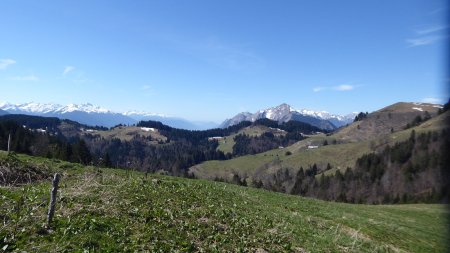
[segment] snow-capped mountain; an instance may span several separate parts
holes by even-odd
[[[355,116],[359,113],[355,112],[343,116],[341,115],[335,115],[330,113],[326,111],[315,111],[311,110],[303,109],[302,110],[298,110],[296,111],[302,114],[307,115],[308,115],[319,118],[330,120],[330,119],[334,119],[338,121],[341,121],[349,123],[348,121],[350,120],[353,121]]]
[[[314,117],[327,120],[334,124],[338,128],[346,125],[352,123],[355,117],[358,113],[359,112],[354,112],[344,115],[338,115],[332,114],[326,111],[316,111],[304,109],[296,111],[304,115],[308,115]]]
[[[76,104],[70,104],[63,106],[58,104],[42,103],[28,102],[30,103],[18,104],[4,103],[0,104],[0,108],[11,113],[21,112],[21,113],[25,112],[30,113],[42,114],[51,113],[62,113],[60,114],[68,113],[76,111],[82,111],[88,113],[112,113],[112,112],[104,108],[87,103],[78,105]]]
[[[61,105],[53,104],[47,104],[30,102],[30,103],[19,104],[3,103],[0,104],[0,109],[7,111],[10,113],[23,113],[25,112],[31,114],[43,114],[55,111],[62,107]]]
[[[110,111],[110,110],[93,105],[89,103],[87,103],[79,105],[75,104],[71,104],[62,107],[55,111],[62,113],[62,114],[67,113],[78,111],[82,111],[88,113],[106,113],[104,114],[110,113],[114,113]]]
[[[202,124],[202,122],[191,122],[182,118],[172,117],[161,114],[152,113],[141,111],[129,111],[122,113],[112,111],[89,103],[79,104],[69,104],[64,106],[58,104],[29,102],[22,104],[0,103],[0,109],[11,114],[22,114],[60,118],[73,120],[83,124],[111,127],[120,124],[134,124],[142,120],[150,120],[159,121],[165,124],[173,127],[194,130],[203,129],[211,125],[208,123]]]
[[[41,116],[50,117],[54,117],[76,121],[83,124],[111,127],[118,124],[133,124],[137,121],[120,113],[116,113],[104,108],[87,103],[83,104],[69,104],[64,106],[58,104],[29,102],[29,103],[18,104],[4,103],[0,104],[0,109],[6,111],[11,114],[23,114]]]
[[[266,118],[280,122],[286,122],[292,120],[304,122],[326,130],[332,130],[352,122],[356,114],[354,113],[344,116],[331,114],[325,111],[316,111],[303,109],[301,110],[297,110],[285,103],[278,106],[259,111],[255,113],[244,112],[238,114],[232,118],[224,121],[221,125],[221,127],[226,127],[237,124],[242,121],[251,121],[253,122],[259,119]]]
[[[123,115],[140,118],[147,117],[168,117],[167,115],[163,114],[155,113],[151,113],[143,111],[138,111],[134,110],[132,111],[127,111],[123,113]]]

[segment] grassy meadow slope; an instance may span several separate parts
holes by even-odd
[[[368,140],[394,132],[402,130],[419,116],[423,119],[427,117],[437,116],[436,115],[440,106],[431,104],[421,103],[410,103],[400,102],[371,113],[363,121],[358,121],[346,127],[339,130],[334,136],[341,141],[346,142],[352,142]]]
[[[22,155],[18,155],[18,160],[8,159],[4,152],[0,152],[1,170],[19,170],[28,168],[43,169],[48,178],[55,170],[62,174],[55,217],[51,231],[44,228],[50,188],[50,180],[43,177],[36,181],[18,185],[2,185],[0,189],[0,215],[2,222],[0,226],[0,249],[7,252],[25,250],[29,252],[116,251],[125,252],[138,251],[181,252],[206,251],[211,252],[407,252],[445,252],[447,244],[448,211],[445,205],[358,205],[328,202],[215,182],[163,176],[109,169],[101,169]]]
[[[245,134],[249,136],[259,136],[266,132],[270,132],[274,134],[275,136],[284,135],[286,134],[286,132],[282,130],[270,128],[266,126],[260,125],[254,125],[247,127],[246,127],[240,130],[236,133],[224,137],[223,139],[219,140],[219,145],[217,149],[225,153],[232,153],[233,151],[233,147],[235,143],[234,138],[237,135],[241,134]]]
[[[140,136],[148,138],[150,137],[152,141],[149,141],[149,144],[158,144],[158,141],[166,141],[167,138],[161,134],[160,134],[158,129],[144,129],[140,127],[132,126],[117,126],[108,130],[101,130],[82,128],[73,125],[66,122],[62,122],[58,127],[65,136],[68,137],[88,135],[101,138],[108,140],[114,139],[118,139],[122,141],[130,141],[137,136]]]
[[[355,122],[348,126],[329,136],[322,134],[312,136],[283,149],[277,149],[254,155],[249,155],[223,161],[208,161],[190,168],[190,172],[200,178],[212,179],[217,178],[223,178],[229,180],[236,174],[243,178],[247,178],[251,181],[255,178],[266,178],[281,168],[289,168],[294,174],[300,167],[307,168],[316,164],[320,170],[324,170],[328,163],[334,168],[324,173],[328,174],[333,173],[338,169],[342,171],[349,167],[353,167],[357,159],[363,155],[375,151],[382,150],[387,144],[391,145],[408,139],[413,129],[417,134],[430,131],[437,131],[445,127],[445,121],[450,116],[448,112],[435,116],[439,108],[426,104],[419,105],[412,103],[398,103],[370,114],[364,120]],[[425,117],[425,110],[430,110],[430,114],[434,117],[417,126],[404,130],[405,126],[410,123],[418,116]],[[308,149],[308,145],[319,145],[318,149]],[[413,108],[423,108],[421,112]],[[329,145],[323,146],[325,139]]]
[[[153,140],[152,144],[158,144],[158,141],[166,142],[167,138],[161,134],[159,132],[157,129],[151,129],[132,126],[124,127],[126,126],[120,126],[112,129],[108,131],[96,131],[95,134],[97,134],[101,137],[107,139],[111,139],[115,138],[119,139],[123,141],[130,141],[137,135],[144,137],[149,137]]]

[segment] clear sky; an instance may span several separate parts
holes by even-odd
[[[182,117],[192,120],[204,120],[220,122],[242,111],[252,112],[286,102],[298,109],[306,108],[340,114],[356,111],[372,111],[399,101],[444,102],[448,97],[443,88],[445,80],[449,80],[444,71],[446,57],[444,47],[448,41],[445,15],[448,10],[445,0],[382,0],[364,1],[358,0],[326,1],[318,0],[268,1],[264,0],[146,1],[36,1],[6,0],[0,2],[0,102],[82,103],[88,102],[117,111],[136,109]]]

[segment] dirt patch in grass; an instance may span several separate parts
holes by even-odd
[[[0,186],[16,186],[20,185],[27,184],[40,180],[51,178],[52,174],[50,169],[45,166],[38,166],[24,163],[18,160],[16,156],[11,153],[6,158],[0,160]]]

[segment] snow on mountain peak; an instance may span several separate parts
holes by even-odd
[[[0,109],[7,111],[24,111],[32,113],[45,113],[53,111],[60,107],[60,105],[50,104],[43,104],[34,102],[30,102],[21,104],[13,104],[6,102],[5,102],[0,105]]]
[[[63,114],[75,112],[95,113],[106,114],[121,114],[125,116],[146,117],[150,117],[155,116],[168,118],[168,115],[135,110],[122,113],[112,111],[108,109],[95,105],[91,103],[87,103],[77,104],[71,103],[64,106],[59,104],[43,103],[30,102],[26,103],[18,104],[14,104],[6,102],[0,102],[0,109],[14,113],[20,113],[43,114]]]
[[[300,114],[314,117],[327,120],[328,119],[335,119],[342,120],[346,119],[346,116],[336,115],[330,113],[326,111],[316,111],[308,109],[302,109],[298,110],[289,105],[285,103],[281,104],[281,105],[264,110],[259,111],[261,112],[265,112],[266,113],[266,117],[270,119],[272,117],[276,114],[290,113],[295,112]]]
[[[270,109],[262,110],[261,109],[260,114],[263,114],[265,118],[271,119],[272,120],[276,120],[284,115],[288,114],[294,110],[291,106],[285,103],[282,104],[278,106],[269,108]]]
[[[157,120],[164,124],[177,128],[195,130],[210,128],[213,125],[200,122],[191,122],[184,119],[166,115],[141,111],[131,111],[123,112],[112,111],[108,109],[88,103],[60,105],[61,104],[44,104],[32,102],[20,104],[14,104],[6,102],[0,102],[0,109],[12,114],[20,114],[40,116],[50,117],[54,117],[76,121],[80,123],[94,126],[95,125],[110,127],[112,127],[118,124],[135,124],[142,120]]]
[[[130,116],[140,116],[149,117],[153,116],[164,117],[170,117],[164,114],[156,113],[152,113],[143,111],[139,111],[133,110],[131,111],[127,111],[123,113],[123,115]]]
[[[285,103],[284,103],[282,104],[281,104],[275,107],[269,108],[269,110],[284,111],[290,111],[294,109],[289,105]]]
[[[307,116],[321,120],[328,121],[338,127],[349,123],[353,121],[355,114],[351,114],[343,116],[339,115],[335,115],[330,113],[326,111],[317,111],[305,109],[298,110],[289,105],[285,103],[280,104],[280,105],[262,110],[260,110],[253,114],[245,113],[241,113],[230,119],[225,120],[222,124],[223,128],[231,125],[236,124],[244,120],[252,121],[253,122],[261,118],[265,118],[277,121],[286,121],[292,119],[293,116],[297,115]]]
[[[112,112],[104,108],[98,107],[100,106],[95,106],[89,103],[79,104],[81,105],[74,104],[70,104],[63,106],[59,104],[43,103],[30,102],[21,104],[14,104],[6,102],[0,104],[0,109],[8,111],[21,111],[31,113],[41,114],[54,113],[65,113],[77,111],[81,111],[89,113],[110,113]]]
[[[77,111],[81,111],[89,113],[113,113],[109,110],[98,106],[93,105],[90,103],[84,103],[79,105],[75,104],[69,104],[58,109],[57,111],[64,114],[65,113],[67,113]]]

